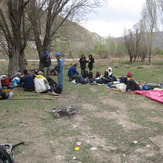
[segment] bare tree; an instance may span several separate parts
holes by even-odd
[[[148,36],[146,32],[146,25],[144,21],[142,20],[140,20],[139,25],[140,40],[139,45],[139,49],[138,47],[139,51],[139,54],[138,59],[139,57],[142,63],[144,62],[146,57],[148,53],[149,45],[149,40]]]
[[[28,13],[32,24],[33,26],[33,31],[36,45],[39,55],[40,62],[45,50],[50,50],[52,42],[57,36],[57,34],[58,30],[62,27],[63,23],[67,20],[73,20],[78,17],[78,18],[83,16],[85,14],[92,11],[94,8],[101,5],[100,0],[96,0],[92,1],[88,0],[38,0],[31,0],[29,7]],[[42,69],[42,62],[41,61],[38,68]]]
[[[25,10],[26,6],[29,2],[29,0],[1,0],[0,3],[0,29],[2,30],[3,34],[3,40],[1,37],[1,45],[5,50],[9,58],[8,73],[9,75],[13,75],[15,72],[20,71],[22,72],[25,68],[24,59],[24,50],[26,46],[28,38],[28,33],[29,35],[30,28],[26,22],[25,24],[26,19]]]
[[[156,0],[156,3],[160,13],[160,16],[163,17],[163,14],[162,16],[163,12],[163,1],[161,0]],[[162,19],[162,23],[163,25],[163,21]]]
[[[133,61],[133,60],[135,53],[135,36],[131,30],[128,30],[128,33],[126,30],[124,36],[125,42],[129,57],[130,63],[134,62]]]
[[[161,0],[155,0],[157,5],[158,11],[158,31],[160,31],[161,30],[162,32],[163,28],[163,1]],[[159,35],[161,39],[163,39],[163,35],[161,32],[160,35]]]
[[[147,33],[148,33],[150,38],[149,51],[149,63],[151,63],[151,58],[153,47],[154,32],[157,27],[157,6],[155,0],[146,0],[146,5],[143,10],[143,16],[145,23],[146,21]]]

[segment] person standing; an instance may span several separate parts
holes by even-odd
[[[84,76],[85,76],[86,69],[86,65],[87,61],[84,55],[83,54],[79,60],[81,71],[81,75]]]
[[[62,58],[61,59],[61,54],[60,53],[56,53],[55,56],[57,60],[57,66],[55,67],[55,71],[57,71],[58,77],[58,84],[62,90],[63,92],[64,84],[64,77],[63,79],[64,75],[64,62]]]
[[[91,53],[88,57],[89,57],[88,62],[89,73],[90,72],[92,72],[93,67],[94,59]]]
[[[44,77],[47,78],[49,77],[50,73],[51,59],[49,51],[45,51],[45,53],[42,59],[43,64],[44,68],[43,66]]]

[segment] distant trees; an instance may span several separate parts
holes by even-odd
[[[146,4],[142,11],[142,17],[139,23],[133,27],[134,28],[127,31],[125,31],[125,38],[126,48],[127,48],[130,59],[130,63],[135,62],[137,58],[141,60],[141,62],[144,62],[146,57],[148,56],[148,60],[150,64],[151,62],[151,58],[153,51],[153,45],[154,35],[158,28],[158,9],[162,7],[159,6],[162,5],[162,1],[160,0],[146,0]]]
[[[109,54],[110,54],[115,57],[121,57],[125,55],[126,55],[126,51],[125,44],[123,38],[118,38],[118,39],[110,37],[109,36],[106,40],[106,48]]]
[[[146,24],[146,29],[147,33],[149,36],[149,53],[148,51],[149,55],[149,63],[151,63],[151,57],[153,50],[153,43],[154,35],[154,31],[156,31],[157,27],[157,6],[155,0],[147,0],[146,3],[146,5],[144,9],[143,10],[143,18]]]

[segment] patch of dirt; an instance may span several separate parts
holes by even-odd
[[[130,121],[130,118],[127,112],[128,106],[126,106],[126,104],[116,100],[112,99],[111,99],[107,97],[108,98],[102,98],[100,99],[102,103],[105,103],[103,104],[108,105],[113,107],[117,107],[117,111],[115,112],[109,112],[109,108],[108,111],[104,111],[97,114],[99,115],[96,116],[101,117],[103,117],[107,119],[112,119],[116,120],[118,124],[122,125],[124,128],[125,129],[134,130],[142,128],[144,128],[143,126],[133,123]]]
[[[162,119],[158,117],[155,117],[148,119],[153,122],[159,123],[163,125],[163,119]]]
[[[138,133],[144,141],[140,142],[137,144],[129,144],[131,145],[125,148],[130,150],[129,154],[125,149],[119,150],[120,146],[116,141],[109,140],[100,133],[94,132],[88,122],[87,122],[89,118],[103,118],[108,120],[112,120],[123,127],[124,132],[131,131],[131,133],[145,129],[150,131],[153,135],[155,135],[155,131],[149,127],[145,127],[139,124],[132,122],[128,111],[131,106],[123,99],[116,100],[111,97],[115,92],[108,88],[108,96],[104,96],[100,94],[101,97],[91,99],[79,98],[78,93],[76,92],[72,92],[68,94],[59,96],[58,100],[51,104],[47,104],[43,110],[33,108],[24,109],[20,114],[16,114],[8,120],[8,124],[16,121],[11,127],[4,127],[3,132],[4,132],[3,137],[1,135],[1,142],[7,142],[12,134],[12,142],[25,141],[26,145],[18,147],[15,154],[15,159],[17,163],[47,163],[51,162],[60,163],[68,163],[67,159],[80,154],[80,151],[74,151],[73,146],[78,140],[82,142],[81,147],[81,152],[85,144],[87,147],[84,155],[90,152],[92,157],[96,158],[98,163],[103,163],[107,162],[112,163],[119,163],[124,162],[133,163],[139,163],[144,162],[153,163],[152,159],[156,159],[159,154],[160,158],[163,153],[163,138],[161,134],[160,135],[152,136],[145,140],[146,132]],[[59,119],[54,118],[47,112],[45,110],[56,106],[75,106],[79,108],[80,114],[76,115],[70,119],[63,117]],[[143,97],[134,95],[123,94],[122,96],[126,96],[131,102],[133,99],[133,105],[137,104],[139,111],[142,107],[147,112],[155,108],[154,102],[143,102]],[[151,117],[147,120],[158,123],[163,124],[163,120],[158,117]],[[89,87],[90,91],[95,93],[98,92],[98,88],[94,87]],[[7,113],[2,113],[2,115],[7,117]],[[122,133],[112,133],[116,136]],[[95,163],[86,161],[82,163]],[[73,160],[75,162],[81,162],[78,160]],[[140,99],[142,103],[137,103]],[[101,101],[97,105],[97,101]],[[133,140],[129,140],[131,143]],[[124,148],[125,144],[123,144]]]
[[[151,137],[150,139],[153,143],[160,151],[160,153],[163,153],[163,135],[158,135],[155,137]]]
[[[95,93],[99,91],[94,87],[90,87],[90,89],[89,87],[90,91],[94,92]]]

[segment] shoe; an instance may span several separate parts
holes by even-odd
[[[48,94],[53,96],[57,96],[59,95],[54,92],[50,92]]]

